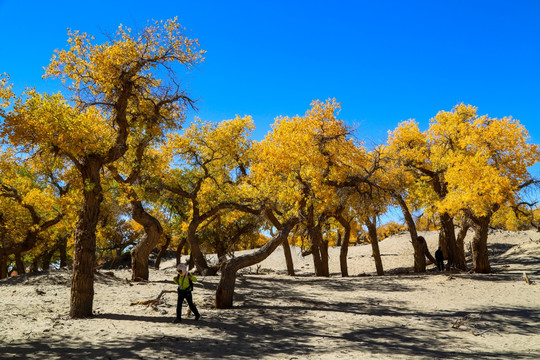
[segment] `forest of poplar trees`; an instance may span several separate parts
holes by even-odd
[[[73,319],[92,316],[95,269],[105,261],[116,261],[124,252],[131,252],[132,281],[148,280],[149,255],[155,248],[188,252],[198,274],[220,275],[215,302],[216,308],[231,308],[237,271],[262,261],[279,246],[283,246],[290,275],[294,274],[289,244],[301,246],[313,259],[316,276],[328,276],[328,245],[337,243],[341,248],[340,263],[342,276],[347,276],[347,248],[357,240],[371,243],[378,273],[383,273],[377,246],[380,235],[378,220],[391,206],[401,209],[414,251],[414,272],[426,272],[425,244],[417,239],[417,226],[431,226],[440,231],[439,241],[449,268],[466,270],[464,235],[471,228],[473,272],[490,273],[487,243],[490,225],[513,230],[538,224],[535,205],[523,200],[524,191],[537,183],[528,170],[540,157],[538,145],[530,143],[527,130],[512,117],[494,118],[479,114],[473,105],[460,104],[435,114],[424,132],[414,120],[403,122],[390,132],[386,144],[368,145],[356,135],[358,130],[339,119],[340,104],[334,99],[314,100],[304,115],[277,117],[269,134],[259,142],[250,138],[255,124],[249,115],[216,123],[186,119],[187,111],[197,106],[180,82],[180,73],[204,61],[204,52],[174,19],[156,22],[136,33],[121,26],[107,43],[96,44],[92,35],[71,31],[66,49],[56,51],[43,76],[62,81],[65,90],[50,95],[30,88],[16,95],[7,73],[0,77],[0,277],[48,269],[53,264],[72,268],[70,315]],[[211,253],[219,256],[218,264],[209,264],[204,256]],[[257,249],[236,257],[228,256],[233,250]]]

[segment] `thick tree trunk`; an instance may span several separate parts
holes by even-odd
[[[287,268],[288,275],[290,276],[294,276],[295,274],[294,266],[291,251],[289,244],[288,239],[285,239],[282,244],[283,249]]]
[[[132,280],[148,280],[149,274],[148,262],[150,253],[156,246],[159,242],[163,230],[160,221],[145,211],[141,201],[135,200],[131,202],[133,220],[143,226],[145,233],[143,238],[134,248],[132,252],[131,266],[132,270]]]
[[[171,240],[171,237],[168,233],[166,236],[165,234],[166,240],[166,242],[161,247],[159,252],[156,258],[155,265],[155,269],[158,270],[160,266],[161,260],[163,256],[167,250],[170,244]]]
[[[327,277],[329,276],[328,265],[328,257],[327,244],[325,244],[322,238],[322,234],[320,226],[314,226],[309,228],[309,235],[312,246],[312,255],[314,263],[315,273],[316,276],[322,276]]]
[[[447,213],[440,214],[440,216],[443,233],[444,238],[446,242],[446,252],[448,260],[447,265],[448,270],[452,265],[459,269],[466,270],[466,264],[463,257],[462,259],[459,255],[459,251],[457,246],[453,220],[451,216]]]
[[[315,275],[318,276],[323,276],[323,268],[320,249],[317,240],[313,238],[310,235],[311,249],[311,254],[313,259]]]
[[[73,273],[71,285],[70,318],[84,318],[92,316],[92,312],[94,292],[93,282],[94,282],[95,253],[96,245],[96,228],[99,218],[100,205],[103,199],[102,190],[100,180],[100,162],[89,160],[89,163],[82,167],[81,170],[84,187],[83,191],[84,197],[82,209],[74,231],[74,237],[75,241],[74,250]]]
[[[426,272],[426,262],[422,244],[418,240],[418,236],[416,226],[413,218],[406,203],[401,195],[397,194],[395,197],[399,204],[405,219],[411,237],[411,241],[413,246],[414,252],[414,273],[421,273]]]
[[[475,232],[472,243],[472,249],[473,267],[475,272],[480,273],[490,273],[491,271],[488,255],[487,241],[489,228],[490,216],[483,216],[485,217],[476,218],[474,221],[474,228]]]
[[[321,256],[323,275],[323,276],[328,277],[329,277],[329,260],[328,245],[328,241],[324,240],[322,237],[322,232],[320,235],[320,239],[321,247],[320,245]]]
[[[375,262],[377,274],[380,276],[384,275],[383,265],[378,244],[378,240],[376,222],[376,217],[371,220],[367,219],[365,223],[367,228],[368,228],[368,232],[370,240],[372,247],[372,252]]]
[[[339,236],[340,240],[340,268],[342,277],[348,277],[348,267],[347,260],[349,244],[350,240],[351,226],[349,222],[341,215],[335,217],[341,225],[342,225],[344,229],[344,233],[343,237]]]
[[[237,271],[243,268],[259,263],[265,259],[281,244],[286,241],[291,229],[295,226],[298,221],[295,217],[282,225],[276,235],[268,242],[256,251],[252,253],[232,258],[223,263],[221,270],[221,276],[216,291],[216,295],[215,304],[216,308],[221,309],[231,308],[233,305],[235,283]]]

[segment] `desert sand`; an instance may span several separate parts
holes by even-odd
[[[339,248],[330,248],[330,278],[314,278],[311,257],[302,258],[298,248],[293,248],[296,277],[287,276],[281,247],[261,264],[243,270],[237,280],[234,307],[225,311],[213,308],[214,293],[220,277],[199,277],[193,295],[202,317],[196,322],[184,303],[183,323],[173,324],[177,294],[165,292],[159,305],[130,305],[136,302],[155,299],[163,290],[176,290],[171,278],[175,275],[174,259],[163,262],[160,270],[151,270],[149,283],[131,283],[129,270],[100,270],[95,278],[94,318],[79,320],[69,319],[70,271],[63,269],[42,274],[17,276],[0,281],[0,358],[45,359],[412,359],[540,359],[540,233],[533,231],[512,232],[492,230],[489,239],[490,257],[493,273],[484,275],[464,272],[438,272],[434,265],[429,265],[427,274],[412,274],[413,256],[409,236],[403,233],[384,240],[380,244],[385,276],[375,276],[375,267],[369,244],[349,248],[349,278],[341,278],[339,269]],[[437,233],[423,232],[431,252],[436,250]],[[525,272],[529,283],[523,279]]]

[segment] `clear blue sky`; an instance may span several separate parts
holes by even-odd
[[[427,0],[423,1],[326,1],[262,0],[240,1],[181,0],[171,1],[36,1],[0,0],[0,71],[10,74],[18,92],[26,86],[34,86],[43,91],[57,91],[62,89],[57,81],[40,79],[54,49],[66,47],[67,28],[89,33],[103,40],[103,33],[113,33],[120,23],[140,29],[151,19],[161,20],[178,16],[180,23],[189,30],[207,52],[205,62],[185,76],[185,83],[193,97],[199,98],[197,115],[206,120],[217,121],[240,115],[252,115],[258,128],[253,137],[260,140],[268,131],[276,116],[303,114],[314,99],[336,98],[343,106],[340,118],[358,127],[360,135],[369,142],[384,143],[388,132],[400,122],[414,117],[425,129],[431,117],[441,110],[449,110],[460,101],[477,106],[480,113],[496,117],[510,115],[522,122],[529,131],[534,143],[540,143],[540,1],[474,1]]]

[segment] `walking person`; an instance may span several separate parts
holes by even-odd
[[[178,295],[176,315],[175,323],[181,322],[182,304],[185,298],[188,304],[188,305],[192,312],[195,316],[195,320],[199,320],[200,315],[192,299],[193,282],[197,282],[196,277],[188,272],[187,268],[185,264],[179,264],[177,267],[178,274],[174,277],[173,281],[178,285]]]

